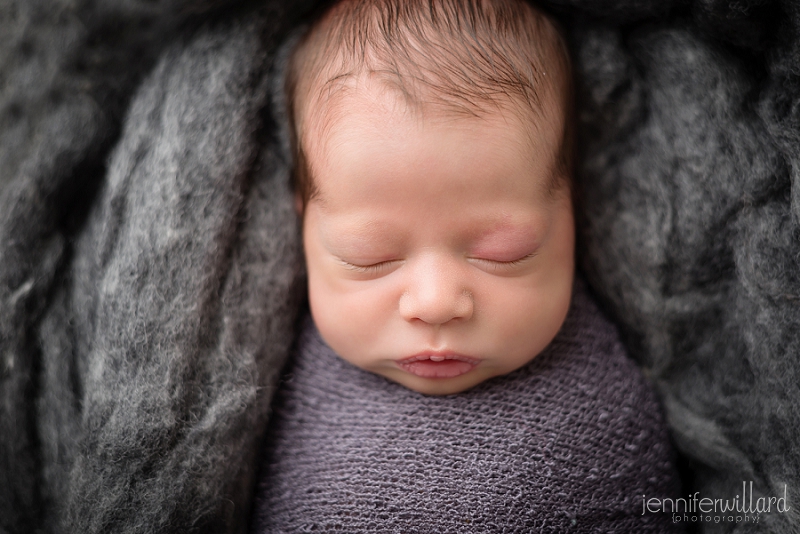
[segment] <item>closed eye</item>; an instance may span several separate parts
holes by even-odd
[[[349,270],[360,273],[374,274],[386,269],[400,260],[388,260],[371,264],[364,265],[356,264],[347,261],[340,258],[338,258],[339,261],[343,266]]]
[[[471,260],[480,264],[494,271],[509,269],[509,270],[522,265],[537,255],[537,252],[533,252],[522,257],[508,261],[495,260],[483,258],[470,258]]]

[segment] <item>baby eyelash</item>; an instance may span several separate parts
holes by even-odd
[[[496,269],[508,268],[517,266],[530,259],[537,255],[537,252],[533,252],[523,257],[513,260],[507,261],[502,261],[486,259],[482,259],[478,258],[478,262],[479,261],[485,262],[492,266]]]
[[[536,254],[535,252],[527,255],[521,258],[515,259],[517,260],[505,261],[498,261],[494,262],[500,264],[514,266],[512,265],[517,265],[535,256]]]
[[[364,273],[369,273],[374,272],[394,261],[395,260],[384,261],[369,265],[364,266],[351,263],[341,259],[338,260],[347,268],[354,271]]]
[[[338,259],[343,266],[350,270],[361,273],[372,273],[376,272],[390,264],[391,264],[399,260],[389,260],[367,265],[358,265],[339,258]],[[533,252],[523,257],[509,261],[502,261],[477,258],[480,261],[484,261],[497,266],[504,267],[512,267],[520,264],[537,255],[537,253]]]

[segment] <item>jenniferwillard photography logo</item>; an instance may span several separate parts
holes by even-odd
[[[764,513],[785,513],[791,510],[787,498],[787,485],[783,485],[782,496],[767,496],[753,497],[753,481],[748,482],[742,481],[742,493],[729,498],[713,498],[701,496],[698,491],[684,498],[661,498],[642,496],[642,515],[649,513],[668,513],[672,515],[673,523],[703,522],[752,523],[758,523]]]

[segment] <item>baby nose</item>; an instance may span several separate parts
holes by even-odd
[[[474,308],[473,298],[471,293],[462,281],[457,269],[441,261],[435,262],[431,261],[416,269],[406,291],[401,296],[399,307],[401,316],[408,321],[419,320],[429,324],[436,325],[443,324],[456,319],[467,320],[471,318]]]

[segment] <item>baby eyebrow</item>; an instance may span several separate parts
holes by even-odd
[[[380,228],[348,225],[340,228],[332,228],[322,232],[322,242],[330,253],[347,261],[368,262],[384,261],[397,255],[400,248],[397,234]]]

